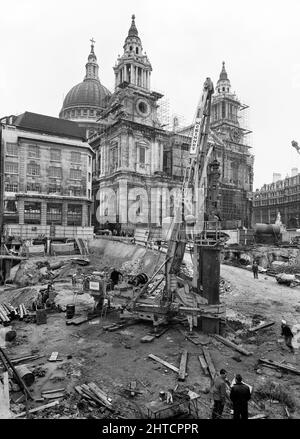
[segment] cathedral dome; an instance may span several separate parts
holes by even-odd
[[[99,68],[94,50],[94,40],[92,40],[91,50],[86,65],[86,74],[83,81],[73,87],[67,94],[64,100],[62,108],[59,114],[60,118],[75,120],[80,119],[96,120],[98,118],[100,111],[106,108],[110,97],[111,93],[106,87],[101,84],[98,74]]]
[[[105,108],[107,105],[108,100],[111,94],[109,90],[101,84],[99,80],[91,79],[85,79],[84,81],[76,85],[69,91],[64,100],[62,110],[68,109],[72,107],[84,106],[88,105],[89,106]]]

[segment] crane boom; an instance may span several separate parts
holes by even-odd
[[[196,212],[197,217],[195,219],[197,233],[202,231],[204,220],[204,188],[206,177],[206,171],[212,150],[212,145],[208,147],[208,138],[210,122],[211,104],[211,100],[214,89],[211,79],[207,78],[204,84],[202,96],[197,107],[195,124],[191,141],[188,166],[187,165],[182,186],[182,195],[183,199],[182,206],[178,205],[166,256],[168,260],[166,264],[166,295],[169,300],[172,292],[176,287],[176,282],[175,275],[178,272],[184,256],[187,241],[186,236],[186,222],[184,216],[184,204],[188,190],[191,188],[195,195],[202,199],[198,199],[198,206],[201,206],[200,211]]]

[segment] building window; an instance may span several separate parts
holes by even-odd
[[[61,186],[55,185],[50,185],[48,189],[48,193],[50,194],[55,193],[60,194],[61,192]]]
[[[90,167],[91,165],[91,158],[89,155],[88,159],[88,163]]]
[[[61,159],[61,150],[57,149],[51,149],[50,152],[50,160],[53,161],[60,161]]]
[[[98,158],[98,170],[97,170],[100,175],[101,173],[101,153],[99,153]]]
[[[94,116],[94,110],[91,109],[90,111],[90,115],[93,116]]]
[[[138,54],[139,50],[137,46],[136,49],[136,54]]]
[[[49,177],[54,178],[62,178],[62,168],[60,167],[54,167],[54,166],[49,168]]]
[[[5,173],[12,174],[18,174],[18,163],[16,162],[5,162]]]
[[[89,171],[88,176],[88,181],[90,184],[91,180],[91,174]]]
[[[39,148],[35,145],[29,145],[28,148],[28,158],[39,158]]]
[[[163,154],[163,172],[170,176],[172,175],[172,151],[164,151]]]
[[[18,183],[5,183],[5,191],[8,192],[18,192]]]
[[[27,183],[27,192],[41,192],[41,185],[38,183],[34,183],[34,182],[32,183]]]
[[[223,100],[222,105],[222,118],[224,119],[226,116],[226,104]]]
[[[75,196],[77,197],[82,196],[82,188],[79,186],[71,186],[69,187],[70,195],[71,196]]]
[[[81,153],[77,152],[71,152],[71,162],[77,163],[81,163]]]
[[[13,156],[18,156],[18,144],[10,143],[6,143],[6,155]]]
[[[55,224],[57,225],[61,225],[62,223],[62,204],[56,203],[47,203],[47,225]]]
[[[88,110],[86,109],[83,110],[83,115],[86,116],[87,116],[88,112]]]
[[[40,174],[40,166],[36,164],[28,164],[27,167],[27,175],[34,176],[39,176]]]
[[[71,110],[73,111],[71,113],[73,118],[75,115],[75,110]]]
[[[139,150],[139,160],[140,164],[145,164],[146,150],[146,148],[144,147],[140,147]]]
[[[67,225],[76,226],[81,226],[82,222],[82,206],[80,205],[72,204],[68,204],[67,219]]]
[[[91,196],[91,191],[92,190],[88,189],[88,197],[90,200]]]
[[[75,169],[70,169],[70,179],[81,179],[81,170]]]
[[[24,223],[27,224],[40,224],[41,220],[41,203],[37,202],[25,202],[24,205]]]
[[[110,151],[111,163],[111,167],[113,171],[117,169],[118,165],[118,151],[117,147],[112,147]]]

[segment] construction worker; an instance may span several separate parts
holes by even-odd
[[[212,391],[213,398],[214,402],[211,419],[217,419],[222,417],[222,415],[226,399],[226,391],[227,375],[227,371],[221,368],[219,376],[216,377],[213,384]]]
[[[258,279],[258,265],[256,261],[254,260],[252,265],[252,269],[253,273],[255,279]]]
[[[284,336],[286,346],[289,348],[292,353],[294,353],[294,349],[292,345],[292,339],[294,335],[293,334],[290,328],[285,320],[282,320],[281,323],[281,335]]]
[[[230,394],[230,398],[233,404],[233,419],[248,419],[248,402],[251,397],[250,387],[246,384],[242,382],[242,376],[238,373],[235,378],[235,382],[232,386]]]
[[[112,283],[112,289],[114,289],[115,285],[117,285],[119,283],[120,277],[124,278],[123,277],[122,273],[118,271],[114,268],[113,269],[111,273],[110,278],[110,279]]]

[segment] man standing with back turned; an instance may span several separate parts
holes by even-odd
[[[230,394],[230,398],[233,404],[233,419],[248,419],[248,402],[251,398],[251,394],[249,386],[243,383],[241,375],[237,374],[235,379],[235,383],[232,387]]]
[[[226,378],[227,374],[226,370],[222,369],[220,371],[220,375],[216,377],[216,378],[214,382],[212,390],[214,403],[211,420],[212,419],[220,419],[222,416],[223,411],[226,399]]]

